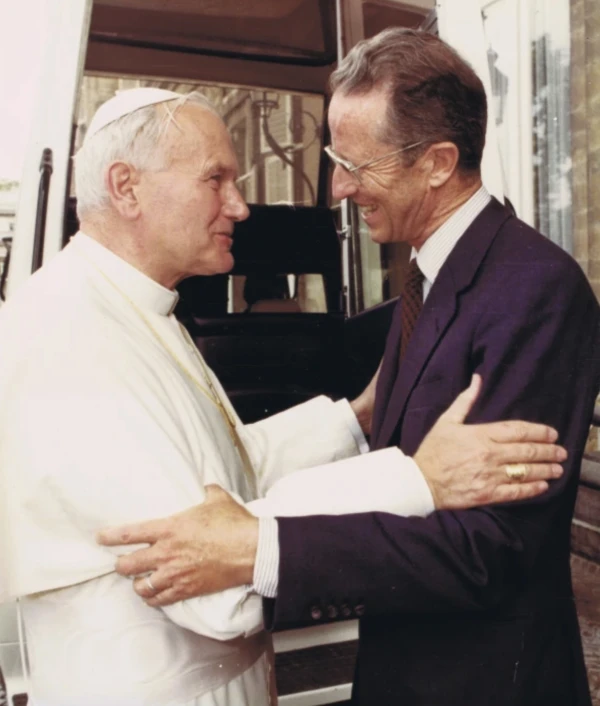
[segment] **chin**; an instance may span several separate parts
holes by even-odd
[[[227,254],[220,257],[213,270],[212,274],[224,274],[228,273],[232,270],[235,263],[234,258],[229,251]]]
[[[201,263],[185,277],[196,276],[211,276],[227,274],[231,271],[234,265],[234,258],[229,252],[225,255],[222,255],[209,262],[205,261]]]
[[[370,237],[373,242],[380,245],[387,244],[394,241],[392,237],[391,237],[390,233],[384,231],[372,230],[370,233]]]

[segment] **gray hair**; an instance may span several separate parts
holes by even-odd
[[[142,171],[160,170],[169,166],[171,156],[167,154],[162,137],[171,123],[181,130],[176,120],[175,113],[188,102],[200,106],[214,114],[219,115],[212,103],[201,93],[195,91],[176,99],[140,108],[110,123],[86,140],[75,156],[75,191],[77,198],[77,215],[80,220],[91,213],[105,210],[110,204],[105,182],[106,171],[110,164],[116,161],[123,161]]]
[[[479,170],[485,141],[487,118],[487,103],[483,84],[473,69],[448,45],[436,36],[422,31],[399,28],[388,28],[374,37],[360,42],[348,53],[330,79],[331,89],[346,94],[365,94],[378,87],[390,92],[385,127],[379,137],[385,142],[400,147],[423,141],[423,146],[410,150],[403,155],[405,164],[410,165],[434,142],[450,141],[456,145],[460,153],[459,168],[464,171]]]

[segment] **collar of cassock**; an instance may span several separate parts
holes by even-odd
[[[143,309],[151,310],[161,315],[167,316],[172,313],[177,303],[179,296],[177,292],[166,288],[140,271],[92,238],[80,231],[71,240],[71,244],[80,251],[85,258],[100,269],[109,280],[138,306]]]

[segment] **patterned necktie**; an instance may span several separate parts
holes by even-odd
[[[405,354],[408,343],[412,335],[419,315],[423,306],[423,286],[424,276],[418,267],[416,257],[410,262],[405,283],[401,295],[401,322],[402,328],[401,333],[400,356],[400,362]]]

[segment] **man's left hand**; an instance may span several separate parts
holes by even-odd
[[[204,503],[167,518],[103,530],[98,535],[98,543],[109,546],[149,543],[150,547],[119,557],[116,567],[117,572],[124,576],[139,576],[134,581],[134,590],[151,606],[158,607],[205,594],[217,592],[237,585],[252,584],[254,565],[258,540],[258,520],[219,486],[208,485]]]

